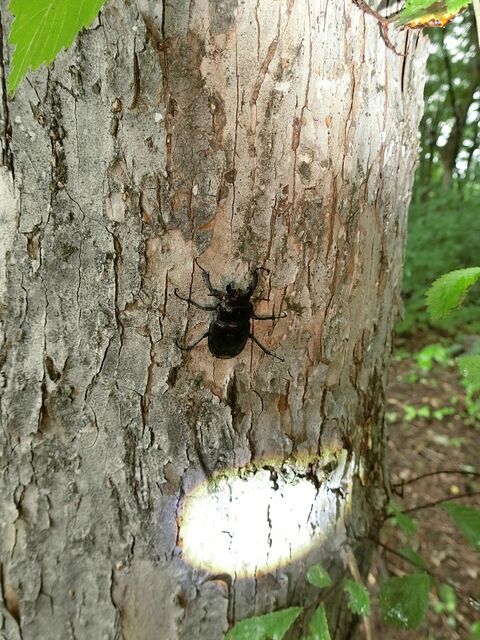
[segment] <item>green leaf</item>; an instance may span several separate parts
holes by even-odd
[[[437,592],[440,599],[444,606],[444,610],[448,613],[453,614],[456,610],[457,602],[456,593],[453,587],[446,583],[441,583],[437,585]]]
[[[428,605],[430,586],[430,577],[426,574],[413,574],[411,575],[391,578],[381,585],[378,596],[380,608],[385,622],[397,628],[404,629],[412,629],[417,627],[425,617]]]
[[[328,573],[319,563],[310,567],[306,575],[308,582],[314,586],[320,588],[324,588],[329,586],[332,584],[332,580]]]
[[[390,519],[392,526],[398,526],[404,533],[408,535],[412,535],[416,533],[418,526],[417,522],[413,519],[400,511],[400,508],[392,501],[389,506],[389,513],[394,516]]]
[[[450,515],[459,529],[465,537],[472,545],[476,551],[480,552],[480,511],[468,506],[454,503],[447,504],[443,504],[441,508]]]
[[[329,632],[327,619],[324,605],[322,603],[315,611],[310,621],[309,626],[309,634],[305,640],[332,640]]]
[[[413,27],[430,26],[444,26],[463,8],[469,4],[469,0],[407,0],[407,1],[398,19],[399,24]]]
[[[400,550],[400,554],[409,561],[413,565],[414,565],[418,568],[422,569],[426,569],[427,565],[424,559],[416,552],[410,547],[406,547]]]
[[[350,609],[353,613],[365,616],[369,616],[371,611],[370,597],[368,591],[363,584],[352,580],[345,580],[344,589],[348,594],[349,598],[348,605]]]
[[[470,640],[480,640],[480,621],[478,621],[472,624],[470,631]]]
[[[291,626],[302,610],[302,607],[293,607],[260,616],[256,616],[239,622],[227,633],[225,640],[281,640]]]
[[[418,353],[414,354],[414,358],[418,366],[423,372],[427,372],[431,370],[435,362],[443,365],[447,365],[449,361],[449,354],[447,349],[441,344],[437,343],[433,343],[425,346]]]
[[[442,276],[435,281],[427,292],[427,306],[433,320],[438,320],[444,317],[461,303],[469,289],[480,277],[480,267],[476,267],[452,271]]]
[[[105,0],[11,0],[9,8],[14,17],[9,37],[9,43],[15,47],[12,58],[10,72],[8,80],[8,91],[12,96],[19,84],[29,71],[37,69],[41,64],[48,64],[52,62],[60,50],[69,47],[80,30],[90,25],[98,14]]]
[[[457,359],[458,364],[461,371],[467,384],[473,386],[480,386],[480,355],[464,355]]]

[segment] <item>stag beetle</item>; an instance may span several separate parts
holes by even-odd
[[[211,295],[219,301],[214,305],[203,305],[180,295],[176,287],[174,294],[180,299],[202,310],[215,312],[212,320],[207,331],[192,344],[183,346],[176,341],[176,346],[185,351],[190,351],[205,338],[208,338],[208,347],[213,356],[224,359],[235,357],[243,350],[250,337],[265,353],[283,361],[283,359],[270,351],[259,342],[252,332],[251,319],[266,320],[275,320],[286,316],[285,312],[279,316],[267,316],[255,314],[251,301],[251,297],[257,287],[260,270],[269,274],[269,270],[263,267],[258,267],[253,270],[250,284],[247,289],[237,289],[233,287],[233,283],[227,284],[225,292],[214,288],[211,283],[209,273],[195,260],[202,273],[203,280]]]

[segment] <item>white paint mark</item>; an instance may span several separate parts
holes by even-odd
[[[198,486],[186,497],[179,518],[180,536],[183,549],[183,557],[189,564],[214,572],[224,572],[241,577],[256,575],[290,563],[334,535],[339,546],[342,542],[343,518],[350,507],[351,495],[351,480],[354,466],[353,461],[347,462],[347,452],[342,450],[334,454],[327,454],[323,459],[307,460],[286,463],[269,460],[262,466],[226,470]],[[307,473],[311,463],[317,466],[317,480]],[[323,469],[329,461],[335,464],[334,470],[329,472]]]
[[[164,118],[162,114],[158,112],[157,111],[154,115],[154,119],[155,123],[159,123],[164,120]]]

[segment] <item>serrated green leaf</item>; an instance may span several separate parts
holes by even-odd
[[[315,611],[310,621],[309,626],[309,634],[304,640],[332,640],[329,632],[327,619],[324,605],[322,603]]]
[[[418,526],[417,522],[412,518],[402,513],[399,507],[392,501],[389,506],[389,513],[394,516],[389,520],[393,526],[398,526],[405,534],[409,535],[413,535],[416,533]]]
[[[293,607],[260,616],[256,616],[239,622],[227,633],[225,640],[281,640],[291,626],[302,610],[302,607]]]
[[[408,560],[414,565],[418,568],[422,569],[426,569],[427,565],[424,559],[416,552],[410,547],[407,547],[400,550],[400,554]]]
[[[408,0],[398,18],[398,23],[404,25],[417,27],[418,26],[443,26],[457,14],[458,12],[469,4],[469,0]]]
[[[329,586],[332,584],[332,580],[328,573],[319,563],[310,567],[307,572],[306,577],[309,583],[319,588],[324,588]]]
[[[443,275],[434,282],[426,294],[427,302],[427,306],[433,320],[438,320],[444,317],[461,303],[470,288],[480,277],[480,267],[473,267],[464,269],[456,270]]]
[[[353,613],[365,616],[369,616],[371,611],[370,597],[368,591],[363,584],[352,580],[345,580],[344,589],[347,593],[349,598],[348,605],[350,609]]]
[[[480,355],[465,355],[458,358],[457,362],[467,384],[473,386],[480,386]]]
[[[470,542],[476,551],[480,552],[480,511],[466,505],[451,503],[441,505],[443,510],[447,512],[451,516],[458,528],[469,542]]]
[[[8,91],[12,96],[19,84],[29,71],[37,69],[41,64],[48,64],[52,62],[60,50],[69,47],[80,30],[84,27],[90,26],[100,10],[105,0],[11,0],[9,6],[14,19],[9,36],[9,44],[15,47],[12,57],[10,73],[8,79]]]
[[[423,621],[427,611],[431,581],[427,574],[413,574],[411,575],[391,578],[381,585],[378,596],[380,608],[385,622],[397,628],[404,629],[414,629]]]

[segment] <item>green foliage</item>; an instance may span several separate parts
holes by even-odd
[[[306,638],[306,640],[332,640],[329,632],[325,609],[324,605],[322,603],[315,611],[310,621],[309,626],[309,634]]]
[[[445,434],[441,434],[433,433],[430,438],[437,444],[451,448],[458,448],[462,446],[465,442],[465,438],[461,437],[451,437]]]
[[[469,355],[462,356],[456,360],[463,375],[462,380],[462,384],[465,389],[465,402],[468,416],[474,421],[480,420],[480,372],[478,368],[480,356],[476,352]]]
[[[441,407],[433,411],[432,415],[434,419],[440,421],[442,420],[446,417],[453,415],[457,412],[456,411],[453,407],[449,407],[447,406],[445,407]]]
[[[442,509],[450,515],[458,528],[475,549],[476,551],[480,552],[480,511],[477,510],[469,506],[455,503],[447,503],[442,505]]]
[[[413,356],[418,368],[423,372],[430,372],[435,363],[443,365],[448,365],[450,361],[449,351],[445,346],[439,343],[434,343],[425,346]]]
[[[451,187],[451,195],[458,201],[478,182],[480,163],[474,151],[478,146],[479,130],[475,94],[478,84],[478,70],[480,66],[480,53],[476,40],[475,20],[472,7],[468,7],[446,30],[430,29],[428,33],[430,40],[430,53],[427,63],[427,81],[425,89],[424,115],[421,124],[421,151],[417,179],[416,196],[426,203],[439,186]],[[445,271],[454,267],[445,267]],[[447,200],[444,205],[450,206]]]
[[[434,606],[435,612],[441,614],[441,613],[452,614],[456,613],[457,602],[456,593],[454,589],[449,584],[445,583],[441,583],[436,586],[437,593],[439,600]]]
[[[226,634],[226,640],[281,640],[287,632],[302,610],[302,607],[293,607],[260,616],[256,616],[239,622]]]
[[[348,605],[350,609],[353,613],[365,616],[369,616],[371,612],[371,608],[370,597],[368,591],[363,584],[352,580],[345,580],[344,588],[347,593],[349,598]]]
[[[410,547],[407,547],[400,550],[400,554],[404,557],[413,565],[420,569],[427,570],[427,565],[425,561],[415,550]]]
[[[389,506],[389,512],[393,517],[390,518],[389,521],[392,525],[400,528],[407,536],[413,535],[417,532],[418,525],[416,521],[407,515],[402,513],[400,509],[396,503],[391,502]]]
[[[467,385],[473,387],[480,387],[480,355],[465,355],[458,358],[457,362]]]
[[[431,315],[433,320],[437,320],[443,318],[447,315],[462,302],[471,286],[477,282],[480,278],[480,267],[469,268],[456,270],[445,274],[436,280],[427,292],[427,306]]]
[[[445,12],[455,14],[459,12],[463,8],[469,4],[469,0],[445,0],[440,4],[435,0],[407,0],[407,1],[397,21],[403,25],[413,21],[425,22],[433,13],[438,14],[440,9]]]
[[[397,628],[404,629],[412,629],[417,627],[423,620],[427,612],[431,580],[428,575],[421,573],[398,577],[394,577],[381,584],[379,592],[379,605],[385,622]]]
[[[464,385],[466,390],[465,397],[465,401],[468,415],[473,421],[480,420],[480,397],[478,393],[478,387],[470,385],[464,381]]]
[[[316,587],[321,588],[327,587],[331,585],[332,581],[328,573],[319,563],[310,567],[307,572],[306,577],[309,583]]]
[[[406,422],[411,422],[417,418],[417,417],[422,418],[429,418],[431,415],[431,411],[429,405],[422,405],[421,407],[417,408],[409,404],[405,404],[404,409],[404,418]]]
[[[480,217],[478,213],[478,203],[480,199],[480,188],[476,187],[460,197],[458,193],[439,190],[425,202],[418,197],[412,203],[409,213],[409,226],[404,268],[402,291],[405,302],[405,313],[397,328],[400,332],[411,332],[428,329],[431,323],[430,316],[425,307],[425,292],[434,280],[451,270],[478,266],[478,239],[480,235]],[[452,333],[468,325],[471,332],[480,332],[480,307],[475,305],[475,301],[479,299],[478,289],[474,289],[466,298],[466,304],[453,315],[436,321],[434,326]]]
[[[457,598],[455,590],[452,586],[446,583],[436,583],[436,590],[438,599],[433,601],[433,609],[436,614],[439,615],[445,616],[447,622],[450,627],[455,628],[457,627]]]
[[[480,640],[480,621],[476,621],[471,627],[470,632],[470,640]]]
[[[21,81],[30,70],[35,70],[42,64],[48,64],[52,62],[60,50],[69,47],[80,30],[90,25],[98,14],[105,0],[11,0],[9,7],[15,18],[9,36],[9,41],[15,48],[12,58],[10,74],[8,80],[8,91],[12,96]]]

